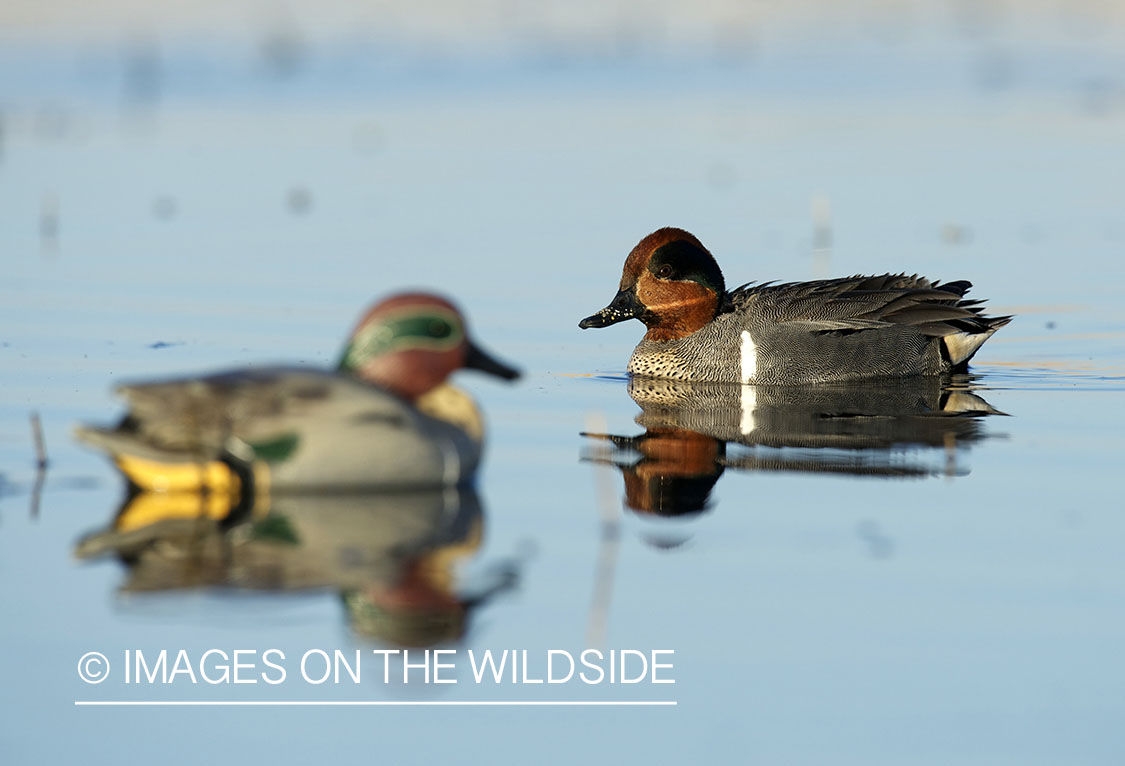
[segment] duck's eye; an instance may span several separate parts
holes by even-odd
[[[449,323],[442,320],[435,319],[429,322],[427,328],[427,333],[430,338],[441,339],[449,337],[452,332],[452,328]]]
[[[673,267],[669,264],[662,264],[655,272],[655,276],[662,279],[667,279],[673,276]]]

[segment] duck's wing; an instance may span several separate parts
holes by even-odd
[[[972,284],[964,280],[942,283],[916,275],[886,274],[877,276],[858,276],[798,283],[747,285],[729,293],[729,306],[736,310],[754,303],[757,310],[775,322],[794,323],[810,332],[844,334],[907,325],[930,337],[944,337],[959,334],[990,334],[1011,320],[1010,316],[984,317],[982,301],[963,299]]]
[[[277,367],[229,371],[205,376],[120,385],[116,391],[127,400],[128,412],[115,427],[80,426],[77,437],[112,454],[122,453],[155,459],[208,459],[220,456],[238,442],[254,445],[256,451],[284,448],[286,441],[314,423],[323,428],[345,423],[385,421],[389,424],[405,424],[413,415],[407,402],[381,389],[326,371],[295,367]]]

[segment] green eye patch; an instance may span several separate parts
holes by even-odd
[[[450,350],[460,345],[464,339],[464,333],[459,319],[453,314],[434,308],[422,312],[414,311],[380,317],[360,328],[346,347],[340,363],[340,369],[349,370],[357,369],[372,358],[396,351],[408,349],[417,349],[441,352]]]

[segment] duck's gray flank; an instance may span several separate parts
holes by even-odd
[[[1012,320],[1010,316],[988,317],[982,315],[982,301],[963,299],[972,284],[964,280],[941,283],[916,275],[890,274],[779,284],[747,284],[726,294],[717,318],[694,333],[671,341],[642,341],[634,351],[628,369],[632,374],[690,380],[730,380],[735,374],[742,383],[779,384],[840,381],[871,377],[897,377],[961,372],[970,358],[995,331]]]

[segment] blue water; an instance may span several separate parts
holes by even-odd
[[[5,51],[0,93],[0,600],[6,615],[0,635],[0,755],[6,764],[158,759],[166,763],[334,760],[547,762],[709,759],[769,763],[1120,763],[1125,524],[1117,475],[1123,451],[1125,220],[1118,191],[1125,172],[1125,113],[1118,57],[1104,44],[1069,44],[1011,31],[1004,78],[978,68],[987,48],[941,34],[910,50],[881,38],[835,45],[788,39],[742,61],[682,49],[606,59],[577,53],[474,55],[426,68],[425,51],[388,62],[365,49],[327,48],[287,81],[247,65],[244,51],[186,43],[166,49],[156,91],[130,91],[115,52],[26,44]],[[466,605],[464,623],[446,635],[456,684],[384,682],[376,650],[397,646],[360,630],[336,588],[184,586],[131,591],[136,575],[111,557],[77,560],[78,541],[110,525],[124,489],[108,462],[71,440],[75,422],[108,422],[121,412],[110,390],[117,381],[260,361],[332,362],[355,318],[373,298],[413,285],[455,294],[480,342],[527,373],[514,387],[462,373],[487,415],[490,443],[473,504],[448,506],[439,549],[456,551],[451,592]],[[606,452],[580,432],[644,435],[622,371],[640,325],[581,332],[576,323],[612,298],[626,253],[641,236],[664,224],[689,228],[714,251],[730,283],[897,270],[970,281],[995,313],[1018,314],[977,356],[970,390],[1000,413],[974,419],[973,439],[860,455],[879,464],[922,466],[921,476],[890,478],[795,469],[828,453],[814,449],[731,445],[726,457],[791,460],[781,471],[726,466],[700,512],[668,517],[629,508],[623,476],[639,454]],[[528,651],[530,679],[544,675],[547,650],[671,650],[673,684],[475,683],[468,652]],[[123,654],[254,650],[256,679],[269,648],[285,652],[286,682],[125,684]],[[75,701],[676,702],[648,707],[75,707]],[[297,661],[309,649],[363,653],[363,681],[313,684],[300,680]],[[38,493],[29,413],[41,415],[50,464]],[[83,684],[75,665],[90,650],[109,657],[109,681]],[[314,529],[329,511],[313,502],[288,509]],[[814,251],[816,225],[831,229],[830,247]]]

